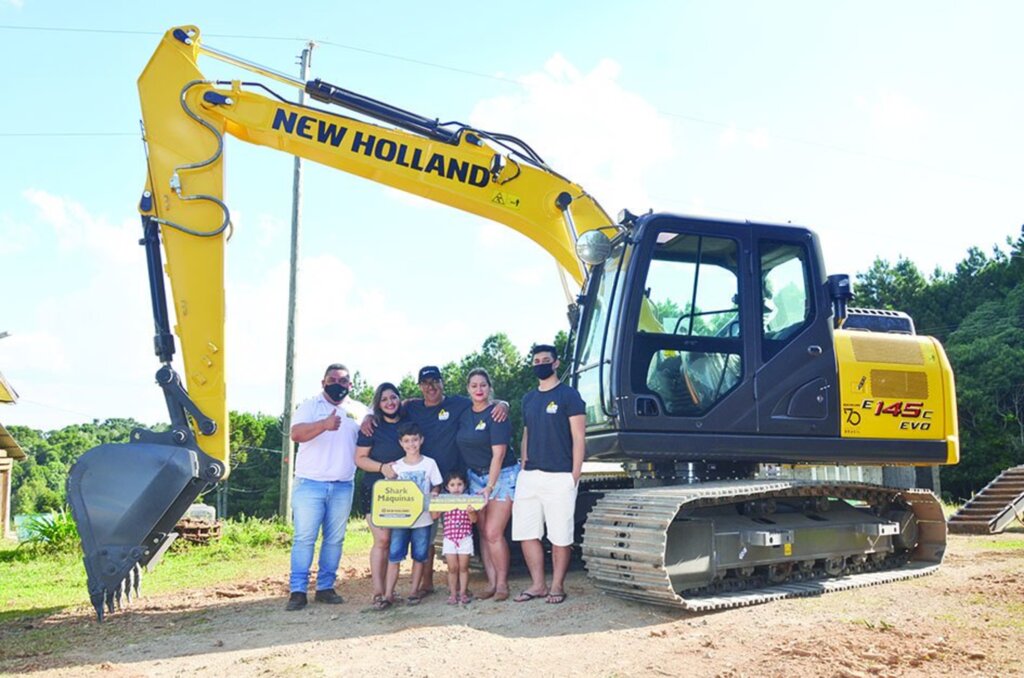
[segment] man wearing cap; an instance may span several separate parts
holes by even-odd
[[[459,416],[472,406],[472,401],[464,395],[445,395],[442,373],[437,366],[429,365],[419,369],[417,380],[423,399],[409,399],[404,403],[408,420],[418,425],[424,437],[423,454],[435,461],[443,477],[461,465],[456,439]],[[423,584],[425,592],[433,592],[433,567],[435,552],[432,538],[425,570]],[[495,421],[501,422],[507,420],[509,407],[507,402],[498,400],[492,414]],[[363,432],[369,435],[373,429],[372,417],[363,420]]]
[[[299,444],[295,465],[295,481],[292,496],[294,535],[291,555],[290,596],[285,610],[300,610],[306,606],[309,573],[318,532],[323,534],[318,567],[315,601],[335,605],[344,601],[333,589],[353,497],[354,457],[359,421],[366,415],[366,406],[348,397],[351,381],[347,368],[340,364],[331,364],[326,369],[322,383],[322,393],[300,404],[292,418],[291,439]]]
[[[585,454],[585,403],[575,389],[559,381],[557,350],[553,345],[537,345],[532,348],[534,373],[538,380],[538,387],[523,397],[524,426],[521,444],[521,471],[518,477],[512,511],[512,539],[520,543],[531,577],[531,585],[515,598],[515,602],[526,602],[543,596],[549,604],[561,604],[566,598],[564,583],[574,538],[576,494]],[[543,547],[541,543],[545,530],[552,545],[552,581],[549,589],[545,583]]]

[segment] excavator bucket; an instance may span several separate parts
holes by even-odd
[[[122,596],[128,600],[139,593],[142,567],[155,564],[177,536],[173,528],[194,500],[221,476],[223,464],[199,450],[187,447],[149,442],[132,442],[125,444],[103,444],[84,453],[71,469],[67,483],[67,495],[81,540],[89,594],[99,619],[121,605]]]

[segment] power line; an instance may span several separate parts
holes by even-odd
[[[9,138],[14,137],[110,137],[134,137],[138,138],[140,136],[138,132],[130,133],[132,132],[0,132],[0,137],[5,137]]]
[[[654,109],[665,116],[697,124],[749,134],[761,135],[765,139],[800,145],[836,153],[851,155],[912,167],[929,172],[1003,185],[1007,183],[991,177],[957,171],[906,159],[879,154],[835,144],[779,134],[770,134],[732,124],[677,112]],[[513,84],[522,87],[522,83],[514,79],[377,50],[370,49],[326,39],[314,39],[318,44],[451,72]],[[152,36],[165,34],[159,31],[46,26],[23,26],[0,24],[0,29],[49,32]],[[6,133],[0,132],[0,138],[33,137],[97,137],[136,136],[138,133],[120,132],[20,132]],[[206,37],[237,39],[275,41],[297,41],[308,42],[307,38],[284,36],[207,33]]]
[[[97,417],[93,414],[85,413],[80,411],[68,409],[24,398],[20,398],[20,402],[32,404],[44,408],[87,417],[94,420],[101,420],[101,418]]]
[[[338,48],[361,53],[477,77],[515,84],[520,84],[514,79],[473,70],[371,49],[325,39],[313,39],[319,45],[327,45]],[[139,30],[43,26],[21,26],[0,24],[0,29],[48,32],[60,32],[94,34],[130,35],[161,36],[164,32]],[[286,36],[204,33],[204,37],[217,38],[274,41],[295,41],[308,42],[309,38],[302,38]]]

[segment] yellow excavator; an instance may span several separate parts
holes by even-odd
[[[166,33],[138,81],[149,170],[139,207],[156,331],[157,379],[171,415],[168,431],[135,430],[128,444],[104,444],[85,453],[69,473],[68,496],[82,541],[90,596],[99,617],[138,591],[143,566],[153,565],[175,537],[174,526],[192,501],[228,475],[228,413],[225,384],[224,248],[232,223],[223,195],[224,134],[334,167],[508,225],[541,245],[582,290],[569,306],[575,350],[567,377],[587,401],[587,459],[622,463],[628,473],[582,491],[578,513],[585,565],[596,586],[614,595],[691,610],[719,609],[930,574],[943,559],[947,525],[932,492],[831,475],[828,470],[863,465],[910,467],[957,463],[959,454],[953,375],[942,347],[898,314],[852,309],[849,277],[825,274],[817,236],[804,227],[625,212],[614,222],[584,189],[554,172],[529,145],[512,136],[423,117],[317,79],[306,82],[205,45],[195,26],[180,26]],[[307,93],[318,106],[295,105],[260,82],[207,80],[196,65],[200,55],[214,58]],[[166,270],[184,361],[181,377],[171,366],[175,347],[164,280]]]

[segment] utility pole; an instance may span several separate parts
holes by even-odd
[[[290,437],[291,420],[294,408],[293,380],[294,374],[294,339],[295,331],[300,217],[301,207],[301,177],[302,159],[295,155],[294,164],[289,285],[288,318],[287,325],[284,405],[282,420],[282,452],[280,482],[279,516],[287,522],[291,522],[291,494],[295,456],[295,449]],[[305,82],[309,80],[309,69],[312,51],[316,44],[310,40],[300,56],[301,79]],[[302,106],[305,101],[305,91],[300,91],[298,102]]]

